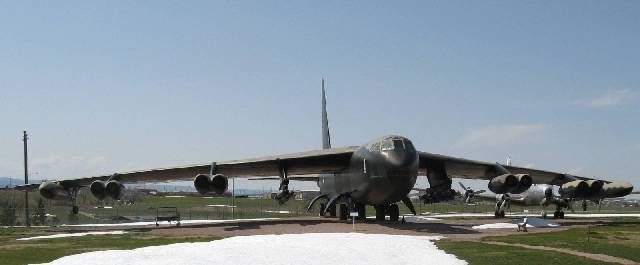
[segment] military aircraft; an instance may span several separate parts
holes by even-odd
[[[568,192],[563,190],[561,185],[559,189],[559,195],[554,194],[552,186],[544,184],[534,185],[527,190],[519,194],[514,194],[508,193],[492,195],[476,194],[477,198],[492,199],[496,199],[495,217],[505,217],[505,209],[508,209],[512,203],[525,206],[542,206],[543,209],[541,213],[543,219],[547,217],[546,207],[552,204],[557,207],[553,214],[553,218],[564,218],[564,213],[563,209],[569,209],[573,212],[573,202],[582,200],[583,204],[583,211],[586,211],[586,200],[591,200],[600,206],[602,200],[606,198],[616,198],[625,196],[631,193],[629,189],[631,184],[620,182],[614,183],[604,183],[598,188],[594,187],[595,192],[590,193],[588,188],[581,188],[582,192]]]
[[[397,203],[401,201],[415,214],[414,206],[407,196],[415,184],[418,175],[426,176],[430,185],[422,199],[433,202],[453,199],[455,192],[451,187],[452,177],[489,180],[488,189],[496,193],[523,193],[534,183],[560,185],[566,194],[600,193],[605,185],[618,185],[631,192],[631,186],[562,173],[490,163],[419,151],[408,138],[394,135],[386,136],[372,140],[360,146],[332,148],[326,106],[326,99],[323,79],[322,84],[322,149],[310,151],[249,159],[136,171],[55,181],[45,182],[38,185],[25,185],[16,187],[21,190],[37,190],[44,198],[70,200],[73,204],[72,212],[77,214],[76,196],[80,188],[87,187],[97,199],[109,198],[120,199],[127,183],[182,181],[192,180],[197,191],[202,194],[213,193],[221,194],[227,190],[229,178],[276,177],[282,182],[277,198],[282,203],[293,197],[288,188],[289,180],[315,181],[320,189],[320,195],[311,201],[308,210],[318,201],[322,202],[320,213],[347,219],[349,212],[357,212],[361,219],[365,217],[365,205],[375,206],[376,220],[384,220],[387,214],[393,222],[399,220],[399,208]]]

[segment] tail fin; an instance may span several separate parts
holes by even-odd
[[[325,149],[331,149],[330,136],[326,106],[326,99],[324,85],[324,79],[322,79],[322,144],[323,144],[322,148]]]

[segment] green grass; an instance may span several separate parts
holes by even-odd
[[[519,243],[531,245],[554,247],[572,249],[584,252],[610,255],[635,261],[640,262],[640,223],[637,222],[633,223],[611,223],[606,225],[594,226],[590,228],[575,228],[563,231],[548,233],[541,233],[521,235],[485,237],[483,240],[488,241],[497,241],[509,243]]]
[[[4,265],[10,265],[40,263],[49,262],[58,258],[69,255],[92,251],[120,249],[131,249],[148,246],[163,245],[184,242],[199,242],[215,240],[220,238],[212,237],[204,237],[165,236],[159,237],[141,233],[118,235],[85,236],[81,237],[17,241],[16,238],[27,237],[46,234],[45,231],[36,229],[27,230],[23,229],[2,229],[0,236],[0,262]]]
[[[579,265],[602,264],[609,264],[606,263],[572,255],[560,253],[552,251],[533,250],[516,247],[491,245],[486,243],[463,241],[438,240],[435,245],[446,252],[466,261],[472,265],[499,265],[503,264],[507,265],[518,264],[557,264],[570,265],[575,264]]]

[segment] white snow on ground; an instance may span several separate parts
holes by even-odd
[[[69,233],[57,234],[42,236],[30,237],[26,238],[22,238],[16,239],[21,241],[24,240],[48,239],[55,238],[73,237],[77,237],[91,235],[117,235],[124,234],[127,232],[121,231],[108,231],[106,232],[97,232],[75,233]]]
[[[279,211],[269,210],[265,210],[262,212],[271,213],[286,214],[292,213],[289,211],[284,211],[286,210]]]
[[[100,264],[167,265],[181,264],[202,265],[207,264],[225,265],[250,264],[254,265],[271,264],[303,264],[307,265],[324,264],[348,264],[352,265],[401,264],[450,264],[455,265],[468,263],[437,248],[433,242],[441,237],[347,233],[323,233],[319,234],[273,235],[240,236],[207,242],[170,244],[172,245],[145,247],[132,250],[118,250],[100,251],[85,253],[64,257],[46,264],[53,265],[61,264],[68,265]]]
[[[255,221],[276,220],[280,218],[258,218],[256,219],[237,219],[215,220],[182,220],[180,224],[207,224],[222,223],[244,221]],[[66,225],[61,225],[68,227],[107,227],[130,226],[140,226],[155,225],[155,221],[149,221],[147,222],[142,222],[120,223],[98,224],[88,224]],[[158,223],[162,225],[175,225],[175,222],[170,223],[164,221]]]
[[[235,208],[238,206],[226,205],[221,205],[215,204],[217,205],[207,205],[207,207],[218,207],[231,208]]]
[[[474,229],[517,229],[517,224],[523,222],[523,219],[515,219],[508,223],[497,223],[485,224],[471,227]],[[527,227],[532,228],[538,227],[536,228],[547,227],[557,227],[561,226],[557,223],[539,218],[529,217]]]

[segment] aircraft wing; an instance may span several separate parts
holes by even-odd
[[[296,175],[291,179],[300,180],[305,178],[317,179],[317,174],[328,174],[340,172],[348,167],[352,154],[358,147],[344,147],[303,152],[256,158],[241,160],[236,160],[220,162],[215,162],[213,174],[221,174],[231,178],[240,177],[280,176],[280,169],[285,168],[288,176]],[[183,181],[192,180],[197,174],[209,174],[212,170],[213,163],[165,168],[128,172],[116,173],[116,179],[123,183],[137,183]],[[95,180],[107,180],[115,174],[104,175],[65,180],[59,182],[64,183],[72,183],[79,186],[87,186]],[[40,184],[30,184],[13,187],[17,190],[30,191],[36,191]]]
[[[420,152],[420,173],[426,175],[426,169],[428,164],[433,163],[443,163],[447,173],[450,178],[481,179],[490,180],[497,176],[496,163],[491,163],[460,158],[424,152]],[[579,179],[588,180],[591,178],[576,176],[564,173],[560,173],[536,169],[502,165],[500,165],[513,174],[527,174],[531,176],[534,184],[542,184],[561,185],[565,183]]]

